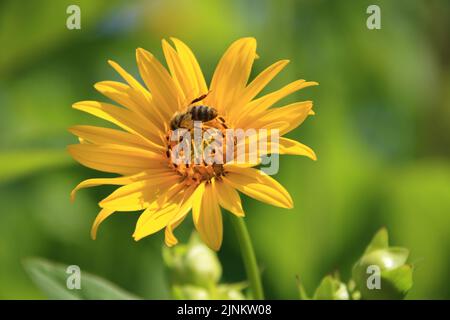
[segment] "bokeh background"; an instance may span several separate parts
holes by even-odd
[[[375,232],[382,226],[388,227],[392,244],[408,247],[415,267],[414,286],[407,298],[449,299],[450,293],[450,2],[443,1],[345,1],[237,1],[25,1],[1,0],[0,5],[0,263],[0,298],[44,298],[23,270],[22,262],[25,257],[37,256],[69,264],[77,264],[84,270],[97,274],[144,298],[169,298],[167,279],[161,256],[162,233],[135,243],[131,237],[138,214],[129,213],[117,214],[102,225],[97,241],[89,239],[90,226],[98,210],[96,202],[113,189],[103,187],[81,191],[73,205],[69,200],[69,191],[80,181],[89,177],[101,177],[102,173],[83,168],[68,156],[65,146],[77,140],[66,131],[73,124],[104,124],[102,122],[72,109],[71,104],[77,100],[104,99],[91,87],[96,81],[119,78],[105,61],[114,59],[136,76],[135,48],[144,47],[162,58],[160,39],[175,35],[192,47],[209,79],[220,56],[231,42],[242,36],[256,36],[260,58],[255,62],[254,75],[277,59],[289,58],[291,62],[287,69],[270,84],[268,91],[300,78],[321,82],[320,86],[303,90],[282,102],[314,99],[316,114],[289,135],[313,147],[320,158],[317,162],[298,157],[282,156],[280,173],[276,176],[289,190],[295,202],[294,210],[279,209],[244,198],[248,222],[263,273],[268,298],[297,299],[295,276],[299,275],[308,291],[312,292],[325,274],[339,270],[343,279],[349,279],[351,267]],[[225,243],[219,254],[224,267],[224,282],[242,281],[245,276],[233,230],[225,218]],[[382,30],[368,30],[366,9],[371,3],[381,6]],[[68,30],[66,9],[71,3],[81,6],[81,30]],[[187,222],[177,231],[183,241],[188,238],[193,223]]]

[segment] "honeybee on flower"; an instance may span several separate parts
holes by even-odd
[[[121,107],[97,101],[83,101],[75,103],[73,107],[110,122],[121,130],[83,125],[71,127],[70,131],[79,138],[80,143],[68,146],[68,150],[75,160],[90,168],[120,175],[113,178],[96,178],[83,181],[72,191],[72,199],[78,189],[102,185],[115,185],[119,186],[114,192],[99,202],[101,209],[92,226],[91,235],[95,240],[99,225],[114,212],[144,210],[138,219],[133,238],[138,240],[165,228],[165,243],[171,247],[178,242],[173,230],[192,212],[194,224],[202,239],[210,248],[217,250],[221,247],[223,232],[221,207],[239,217],[244,217],[244,212],[238,191],[263,202],[283,208],[293,208],[293,201],[286,189],[264,172],[256,168],[258,162],[240,163],[225,158],[223,162],[174,163],[169,155],[180,139],[172,139],[172,132],[177,129],[193,130],[190,121],[199,120],[202,134],[212,129],[219,135],[225,135],[227,129],[253,129],[276,130],[281,135],[276,143],[268,143],[280,154],[303,155],[316,160],[313,150],[305,145],[282,136],[299,126],[308,116],[313,114],[311,101],[296,102],[283,107],[271,108],[279,100],[303,88],[316,85],[316,82],[297,80],[273,92],[257,97],[266,85],[288,64],[288,60],[282,60],[270,65],[249,83],[249,78],[253,63],[256,58],[256,40],[252,38],[242,38],[232,43],[219,62],[208,87],[196,58],[187,45],[175,38],[171,38],[173,46],[163,39],[162,46],[168,70],[149,52],[140,48],[136,50],[137,64],[145,87],[114,61],[108,62],[127,82],[103,81],[96,84],[95,88],[107,97],[118,103]],[[267,154],[267,150],[257,149],[258,158]],[[247,145],[252,137],[246,137],[241,144]],[[255,131],[256,140],[260,139],[259,132]],[[232,149],[239,147],[239,143],[235,143]],[[216,140],[217,136],[212,136],[211,141]]]

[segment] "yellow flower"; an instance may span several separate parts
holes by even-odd
[[[72,191],[72,199],[78,189],[102,185],[119,185],[117,189],[99,203],[101,209],[92,226],[91,235],[95,240],[98,227],[108,217],[116,211],[143,211],[138,220],[133,237],[138,240],[165,228],[165,241],[168,246],[176,245],[177,240],[173,232],[191,210],[195,226],[204,242],[215,251],[221,247],[223,230],[221,207],[240,217],[245,216],[238,191],[256,199],[282,208],[293,208],[293,202],[288,192],[275,180],[260,170],[253,168],[257,163],[245,164],[227,163],[215,166],[210,164],[176,165],[168,155],[172,145],[168,138],[171,131],[170,123],[174,115],[186,112],[190,101],[207,94],[199,104],[215,108],[223,128],[260,129],[278,129],[281,136],[300,125],[308,115],[313,114],[311,101],[297,102],[278,108],[269,108],[276,102],[294,92],[317,83],[297,80],[271,93],[255,98],[270,81],[288,64],[287,60],[278,61],[267,68],[249,83],[249,77],[253,63],[256,58],[256,40],[252,38],[243,38],[236,41],[229,47],[218,64],[208,88],[198,62],[190,49],[180,40],[172,38],[173,46],[163,39],[162,44],[168,70],[150,53],[140,47],[136,52],[138,68],[145,87],[116,63],[112,61],[108,62],[126,82],[104,81],[94,84],[97,90],[123,107],[96,101],[83,101],[75,103],[73,107],[110,122],[123,130],[83,125],[71,127],[70,132],[79,137],[79,144],[70,145],[68,149],[73,158],[85,166],[96,170],[118,174],[118,177],[89,179],[82,182]],[[315,154],[310,148],[296,141],[281,137],[276,145],[279,154],[305,155],[315,160]]]

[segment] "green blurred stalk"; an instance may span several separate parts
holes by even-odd
[[[245,223],[243,219],[234,215],[231,215],[231,219],[235,229],[240,247],[249,283],[251,289],[253,294],[253,298],[257,300],[263,300],[264,296],[259,269],[257,263],[256,258],[253,247],[248,230]]]

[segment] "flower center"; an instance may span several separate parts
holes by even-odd
[[[178,113],[173,116],[170,124],[170,128],[166,134],[167,148],[165,155],[171,168],[176,171],[187,185],[199,184],[203,181],[209,181],[213,178],[220,179],[225,173],[223,165],[226,161],[226,148],[230,145],[226,142],[227,138],[226,131],[228,127],[224,118],[218,115],[216,109],[205,106],[196,106],[195,109],[190,109],[184,113]]]

